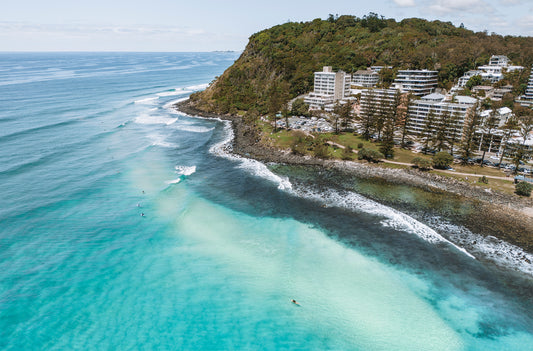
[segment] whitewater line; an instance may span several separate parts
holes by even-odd
[[[241,156],[233,153],[232,142],[235,138],[231,121],[221,119],[217,117],[211,117],[195,116],[179,111],[188,117],[210,120],[216,120],[224,123],[224,130],[226,137],[221,141],[210,147],[209,152],[218,156],[233,160],[237,160],[241,162],[240,168],[246,169],[254,175],[271,181],[278,184],[278,189],[285,191],[294,196],[310,199],[326,204],[323,198],[335,194],[335,198],[330,198],[333,206],[342,207],[354,211],[360,211],[385,217],[389,221],[382,221],[381,225],[388,226],[414,234],[426,241],[432,243],[446,243],[473,259],[477,259],[465,249],[448,240],[431,228],[404,213],[374,201],[351,191],[349,196],[344,196],[331,189],[326,194],[314,192],[310,189],[303,189],[295,190],[287,177],[283,178],[270,171],[266,165],[259,161]]]

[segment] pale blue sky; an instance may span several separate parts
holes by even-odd
[[[478,31],[485,30],[502,34],[533,36],[533,0],[355,0],[305,1],[273,0],[256,2],[240,0],[215,1],[211,0],[50,0],[15,0],[3,2],[0,14],[0,51],[187,51],[242,50],[251,34],[261,30],[288,21],[307,21],[316,18],[326,18],[328,14],[351,14],[361,17],[371,11],[398,20],[409,17],[417,17],[433,20],[452,21],[456,26],[463,22],[467,28]]]

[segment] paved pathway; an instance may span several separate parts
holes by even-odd
[[[469,177],[467,176],[476,177],[480,177],[484,175],[472,173],[464,173],[448,170],[437,170],[437,171],[446,173],[454,175],[459,175]],[[385,163],[401,165],[412,167],[413,165],[412,163],[408,163],[388,160],[382,159],[381,161]],[[513,177],[509,176],[501,176],[485,175],[486,178],[504,180],[513,181]],[[342,149],[345,149],[345,146],[339,144],[332,141],[325,142],[330,145],[335,146]],[[357,150],[353,150],[354,154],[359,152]]]

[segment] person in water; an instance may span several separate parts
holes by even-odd
[[[144,217],[146,215],[143,213],[141,213],[141,216]]]
[[[291,298],[291,302],[296,305],[300,305],[296,300],[292,299]]]

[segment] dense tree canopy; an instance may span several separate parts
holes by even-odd
[[[513,62],[526,67],[525,78],[533,60],[533,38],[492,35],[482,32],[476,33],[461,27],[455,27],[451,22],[431,21],[414,18],[397,21],[371,13],[361,18],[354,16],[330,16],[327,20],[317,19],[307,22],[290,22],[264,30],[251,36],[248,45],[238,60],[204,92],[194,94],[191,99],[202,109],[214,112],[225,113],[237,110],[254,110],[265,114],[271,105],[269,91],[275,91],[291,99],[313,89],[313,72],[320,70],[325,65],[333,66],[335,70],[341,69],[349,73],[373,65],[394,66],[393,70],[404,69],[435,69],[439,71],[439,85],[448,89],[457,78],[478,65],[487,63],[491,55],[498,54],[507,55]],[[394,73],[385,71],[384,75]]]

